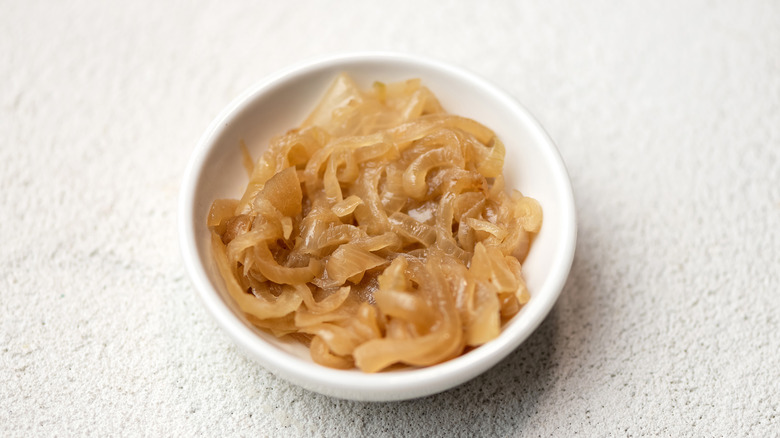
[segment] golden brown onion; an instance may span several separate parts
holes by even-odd
[[[250,179],[240,200],[214,200],[206,221],[212,233],[214,259],[231,297],[250,323],[277,336],[288,336],[309,346],[313,361],[328,367],[376,372],[394,365],[427,366],[451,359],[500,335],[501,325],[516,314],[530,298],[520,265],[543,221],[540,203],[515,191],[506,194],[502,169],[506,147],[492,130],[473,120],[446,113],[432,92],[417,79],[387,84],[376,82],[366,91],[344,73],[335,80],[317,106],[300,127],[273,138],[261,158],[253,164],[246,145],[241,144],[243,161]]]

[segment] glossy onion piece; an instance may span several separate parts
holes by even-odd
[[[432,150],[421,155],[410,164],[403,174],[403,185],[405,193],[412,198],[419,199],[423,198],[427,191],[426,177],[429,171],[436,167],[451,165],[454,157],[449,149],[441,148]]]
[[[497,292],[507,292],[517,290],[518,285],[517,280],[507,264],[505,260],[505,256],[496,248],[487,248],[481,243],[477,243],[472,260],[470,269],[474,271],[474,276],[478,279],[489,283],[496,288]]]
[[[370,269],[386,263],[385,259],[374,254],[353,244],[344,244],[334,251],[328,259],[325,265],[325,269],[328,280],[326,283],[335,286],[344,284],[348,279],[361,274]]]
[[[494,236],[499,240],[503,240],[509,233],[507,230],[497,225],[485,220],[481,220],[470,217],[465,219],[465,223],[474,230],[483,231],[490,234]]]
[[[481,345],[497,337],[500,332],[500,303],[494,289],[489,283],[479,281],[476,282],[474,302],[469,323],[466,328],[465,335],[467,345],[472,346],[476,346]]]
[[[219,227],[234,216],[234,212],[238,204],[237,200],[227,199],[218,199],[212,203],[207,220],[207,225],[210,227]],[[222,231],[224,234],[224,225]]]
[[[426,366],[438,363],[456,356],[464,346],[463,330],[459,316],[452,297],[445,288],[446,281],[438,275],[437,263],[429,259],[425,266],[426,272],[424,283],[426,289],[437,305],[437,324],[433,325],[430,331],[421,335],[402,339],[387,338],[370,340],[359,346],[353,353],[356,363],[361,369],[370,372],[376,372],[394,363],[399,362],[415,366]]]
[[[258,270],[269,280],[278,284],[287,284],[294,285],[311,281],[319,272],[321,263],[317,260],[311,257],[308,267],[287,267],[279,265],[273,257],[266,243],[257,243],[254,249],[255,256],[258,260]]]
[[[427,247],[432,245],[436,240],[436,232],[434,228],[428,225],[415,220],[407,214],[399,213],[394,213],[388,218],[391,226],[392,231],[406,240],[410,242],[418,242]]]
[[[246,312],[246,318],[250,323],[259,328],[265,330],[278,337],[297,334],[300,332],[296,327],[292,313],[278,318],[259,318]]]
[[[355,149],[353,153],[354,155],[354,160],[358,163],[363,163],[370,160],[387,159],[398,159],[399,152],[392,141],[390,141],[385,134],[381,141],[371,145],[361,146]]]
[[[323,323],[305,327],[300,330],[304,333],[312,334],[321,338],[332,352],[341,356],[349,356],[361,342],[361,336],[357,333],[334,323]]]
[[[355,245],[367,251],[373,252],[377,252],[384,249],[388,249],[395,252],[401,249],[402,243],[400,237],[396,234],[392,232],[385,232],[385,233],[377,236],[367,237],[353,242]]]
[[[464,193],[487,192],[487,182],[484,176],[476,172],[466,171],[460,168],[449,168],[439,171],[432,179],[432,183],[439,184],[434,194],[441,194],[448,193],[459,194]]]
[[[273,301],[266,301],[258,299],[257,297],[242,290],[235,278],[231,273],[231,269],[226,255],[225,248],[220,239],[216,234],[212,234],[212,242],[218,268],[224,278],[233,278],[233,281],[227,281],[227,289],[231,296],[242,311],[261,319],[275,318],[283,316],[295,310],[300,306],[302,299],[298,296],[294,294],[282,294]]]
[[[309,345],[312,361],[327,367],[377,372],[397,366],[424,367],[450,360],[499,336],[502,328],[532,298],[523,278],[522,262],[543,222],[540,203],[516,191],[506,194],[502,168],[507,149],[493,131],[479,122],[446,113],[435,95],[417,79],[385,84],[378,81],[365,91],[349,76],[341,73],[303,124],[271,139],[265,152],[253,163],[249,151],[263,145],[239,144],[249,179],[240,200],[215,199],[205,221],[211,233],[214,262],[237,309],[257,328]]]
[[[343,287],[318,302],[316,302],[309,287],[305,284],[301,283],[292,287],[295,293],[299,295],[310,312],[319,314],[331,312],[343,304],[350,294],[350,287]]]
[[[388,231],[389,225],[387,214],[383,208],[378,193],[378,185],[382,173],[380,168],[372,167],[367,167],[357,180],[353,187],[353,192],[363,200],[364,204],[357,207],[354,213],[357,224],[371,234],[380,234]]]
[[[349,356],[339,356],[332,354],[328,345],[320,336],[314,336],[311,341],[310,348],[312,358],[315,362],[328,367],[340,369],[349,369],[354,367],[354,360]]]
[[[260,242],[276,239],[281,233],[281,230],[268,227],[264,229],[254,229],[239,235],[228,243],[227,248],[227,254],[230,259],[235,260],[240,260],[244,258],[247,251],[254,251],[255,246]]]
[[[404,195],[403,182],[403,171],[394,166],[388,166],[385,170],[385,174],[384,183],[380,191],[380,201],[385,211],[390,214],[400,211],[406,205],[408,197]]]
[[[327,249],[365,237],[366,233],[362,230],[354,225],[341,224],[339,225],[333,225],[321,231],[316,240],[316,244],[319,249]],[[323,254],[321,250],[318,254]]]
[[[328,347],[330,351],[339,356],[348,356],[360,345],[372,339],[378,338],[381,334],[376,322],[377,315],[374,307],[366,303],[361,303],[355,307],[351,318],[331,322],[327,322],[302,327],[301,332],[318,336]]]
[[[404,257],[397,257],[378,279],[380,288],[373,294],[378,308],[384,315],[404,320],[414,325],[419,333],[426,331],[435,320],[435,315],[429,304],[419,295],[407,290],[409,283],[405,276],[405,268],[409,265]]]
[[[359,205],[363,204],[363,202],[358,196],[352,195],[338,203],[332,206],[332,210],[334,214],[341,218],[346,216],[354,212],[355,208]]]
[[[348,298],[342,305],[331,311],[320,313],[315,313],[310,311],[304,306],[299,307],[294,316],[294,324],[299,328],[306,326],[311,326],[326,322],[334,322],[343,321],[354,317],[354,315],[357,311],[357,305]]]
[[[515,213],[520,220],[521,226],[527,231],[533,233],[538,233],[541,227],[542,221],[542,210],[540,204],[535,199],[527,197],[523,197],[518,191],[516,196],[522,197],[518,199],[513,196],[516,200]]]
[[[317,150],[306,164],[304,170],[304,179],[306,190],[310,195],[316,193],[323,186],[322,175],[323,169],[327,164],[333,151],[333,147],[321,148]]]
[[[484,209],[485,201],[484,194],[477,192],[468,192],[458,196],[453,203],[453,213],[455,218],[457,218],[459,225],[457,232],[457,240],[461,247],[469,251],[473,250],[475,242],[475,229],[472,228],[473,223],[469,221],[479,217]],[[486,221],[492,225],[496,225],[491,222]]]
[[[510,256],[505,256],[505,261],[519,283],[518,288],[515,292],[519,305],[525,305],[530,299],[530,294],[526,286],[525,281],[522,275],[522,266],[516,257]]]
[[[302,194],[300,184],[294,167],[289,167],[274,175],[269,179],[259,193],[259,198],[267,200],[280,212],[285,216],[291,217],[296,215],[301,212],[301,208]]]
[[[502,171],[505,153],[505,146],[497,137],[493,137],[493,145],[488,156],[478,165],[477,170],[486,177],[495,177],[501,174]]]
[[[480,142],[486,145],[492,140],[496,138],[494,132],[480,123],[474,120],[468,118],[456,116],[445,118],[444,126],[460,130],[464,132],[472,135]]]
[[[340,203],[343,199],[343,194],[340,182],[338,180],[337,173],[338,163],[336,159],[335,160],[331,154],[331,157],[327,163],[326,169],[324,174],[323,181],[324,193],[330,205]]]
[[[302,124],[303,127],[312,126],[327,127],[332,125],[333,114],[335,110],[346,107],[352,102],[362,99],[360,91],[354,81],[347,74],[340,74],[331,85],[315,109]]]

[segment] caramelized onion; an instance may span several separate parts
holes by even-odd
[[[240,200],[215,199],[206,221],[211,231],[214,260],[232,299],[250,323],[277,336],[289,336],[309,346],[312,360],[327,367],[377,372],[397,364],[416,367],[433,365],[450,359],[499,336],[502,324],[519,312],[530,296],[522,275],[522,263],[533,236],[543,224],[540,203],[515,191],[506,194],[502,169],[506,147],[492,130],[473,120],[446,113],[432,92],[417,79],[388,84],[376,82],[369,90],[361,90],[353,79],[342,73],[302,125],[272,139],[266,152],[253,164],[246,145],[241,142],[243,162],[250,179]]]

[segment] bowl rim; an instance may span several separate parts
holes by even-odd
[[[273,373],[308,389],[331,396],[356,400],[397,400],[415,398],[443,391],[469,380],[495,365],[522,344],[548,315],[563,289],[573,261],[577,234],[573,191],[565,164],[555,144],[540,124],[522,104],[488,80],[461,67],[422,56],[403,53],[370,51],[335,54],[311,58],[282,69],[257,82],[235,97],[212,121],[197,143],[185,169],[178,202],[178,231],[181,255],[187,272],[199,298],[213,318],[242,349]],[[510,327],[505,327],[499,337],[466,354],[433,366],[406,370],[370,374],[352,370],[331,369],[281,351],[258,336],[236,316],[213,287],[204,266],[200,263],[196,243],[197,236],[193,212],[195,207],[197,188],[209,154],[221,132],[229,126],[228,122],[263,95],[293,79],[319,70],[356,62],[365,63],[401,63],[424,70],[433,70],[450,75],[479,89],[511,109],[533,132],[534,138],[546,144],[542,151],[559,169],[553,177],[566,202],[560,205],[563,221],[563,247],[554,257],[549,275],[552,279],[547,292],[541,295],[537,292],[537,310]]]

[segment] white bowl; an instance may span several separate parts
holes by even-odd
[[[303,63],[277,73],[248,89],[223,110],[202,136],[187,167],[180,195],[179,228],[183,260],[202,301],[217,322],[245,352],[277,376],[315,392],[346,399],[376,401],[410,399],[443,391],[473,378],[493,366],[519,346],[539,325],[551,309],[565,283],[573,259],[576,237],[575,209],[570,182],[563,162],[555,146],[543,129],[527,111],[511,97],[487,81],[460,68],[416,56],[371,52],[326,57]],[[299,125],[339,72],[347,71],[364,87],[376,80],[387,82],[417,77],[433,91],[448,112],[472,118],[493,129],[506,145],[505,173],[507,185],[539,201],[543,209],[543,225],[522,268],[531,294],[530,302],[505,326],[498,338],[455,359],[425,368],[367,374],[357,370],[335,370],[318,365],[310,359],[308,349],[298,343],[282,341],[253,327],[237,310],[226,291],[212,258],[206,218],[210,205],[216,198],[240,198],[247,181],[242,165],[239,141],[243,139],[257,158],[271,137]]]

